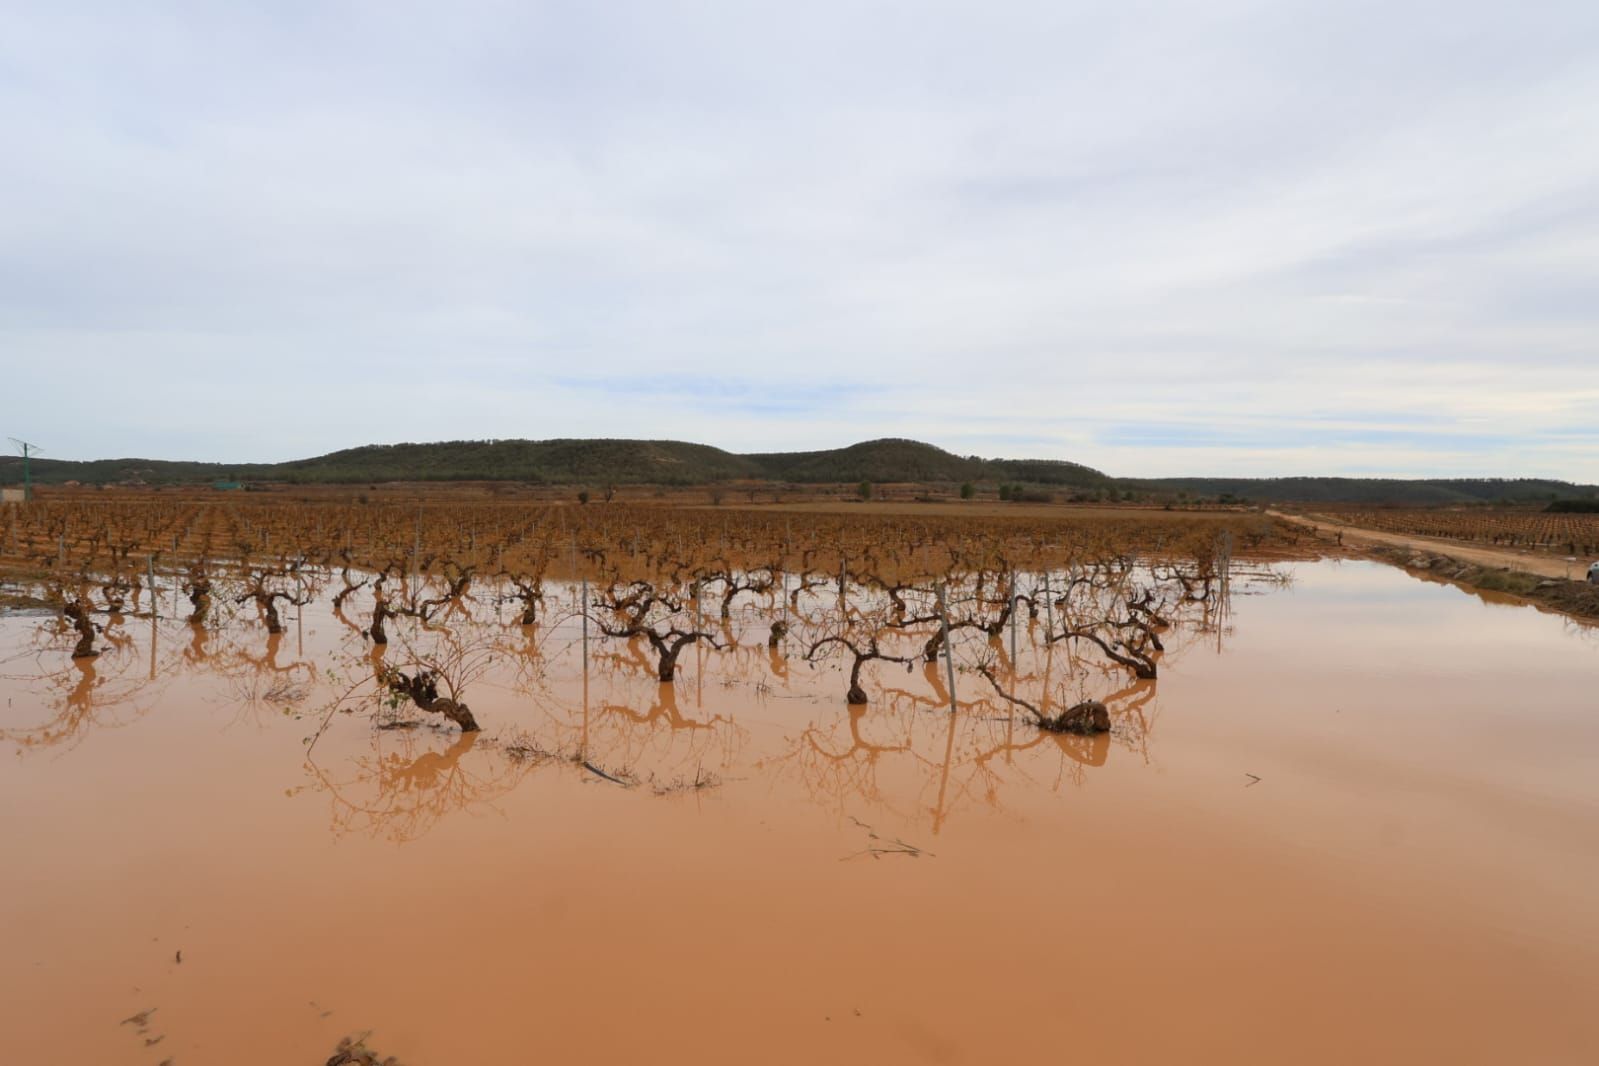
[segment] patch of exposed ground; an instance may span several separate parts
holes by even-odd
[[[1529,601],[1539,606],[1589,620],[1599,621],[1599,584],[1544,576],[1511,567],[1485,566],[1447,554],[1394,545],[1370,545],[1365,550],[1365,554],[1399,566],[1409,571],[1458,584],[1478,592],[1500,594]]]
[[[1431,537],[1371,530],[1338,522],[1321,515],[1303,516],[1270,511],[1272,516],[1295,525],[1316,531],[1326,539],[1348,548],[1371,549],[1380,548],[1399,548],[1421,553],[1446,552],[1448,557],[1485,568],[1508,569],[1547,578],[1563,580],[1584,573],[1590,560],[1568,563],[1565,558],[1507,549],[1467,545]]]
[[[57,608],[49,602],[25,592],[10,588],[0,587],[0,615],[29,611],[41,611],[52,612]]]

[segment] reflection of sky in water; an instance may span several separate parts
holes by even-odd
[[[1232,746],[1229,754],[1274,766],[1297,782],[1318,781],[1336,795],[1379,794],[1407,804],[1420,796],[1481,818],[1514,823],[1521,830],[1572,814],[1571,803],[1591,812],[1599,805],[1599,693],[1599,631],[1525,605],[1490,604],[1455,586],[1421,580],[1390,566],[1365,561],[1293,565],[1293,589],[1239,599],[1225,655],[1188,658],[1162,685],[1167,712],[1159,747],[1172,760],[1212,743],[1206,731],[1220,730]]]
[[[1369,562],[1294,564],[1292,590],[1252,601],[1245,617],[1253,639],[1238,652],[1247,654],[1263,638],[1285,652],[1292,650],[1296,663],[1304,668],[1348,663],[1353,655],[1368,665],[1387,664],[1429,674],[1440,669],[1463,670],[1487,676],[1518,676],[1532,672],[1554,685],[1590,677],[1599,664],[1599,645],[1595,629],[1521,603],[1488,602],[1460,586],[1415,578],[1392,566]]]

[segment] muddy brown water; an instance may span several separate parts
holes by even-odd
[[[665,691],[596,646],[586,692],[572,623],[539,634],[546,672],[497,673],[470,694],[485,734],[374,729],[365,715],[337,715],[307,761],[305,744],[334,685],[325,672],[349,631],[311,611],[273,647],[243,623],[196,646],[181,625],[127,621],[124,644],[83,670],[64,667],[64,646],[40,642],[38,617],[0,619],[5,735],[0,773],[0,1063],[320,1064],[342,1036],[372,1030],[371,1044],[413,1066],[514,1063],[1599,1062],[1599,638],[1550,614],[1484,602],[1373,563],[1291,565],[1292,587],[1243,590],[1224,625],[1177,641],[1157,685],[1122,698],[1110,738],[1045,737],[986,701],[951,717],[921,669],[869,667],[871,706],[850,711],[836,667],[773,674],[764,645],[685,656],[682,676]],[[516,744],[583,753],[595,767],[638,783],[624,788],[568,760],[510,757]],[[981,693],[981,679],[960,675],[962,697]]]

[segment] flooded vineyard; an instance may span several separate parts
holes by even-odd
[[[14,608],[0,617],[0,841],[5,850],[0,987],[5,1062],[284,1064],[395,1058],[411,1066],[553,1062],[1582,1062],[1599,1043],[1589,1004],[1599,991],[1599,794],[1595,632],[1521,606],[1494,605],[1379,564],[1305,558],[1288,529],[1247,513],[962,520],[629,508],[185,505],[13,507],[0,554]]]

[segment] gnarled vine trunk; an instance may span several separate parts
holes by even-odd
[[[63,610],[64,615],[71,620],[79,638],[72,654],[73,659],[82,659],[95,657],[100,653],[93,647],[96,630],[87,607],[78,599],[66,604]]]
[[[186,585],[186,592],[192,608],[191,614],[188,620],[192,625],[203,625],[210,610],[212,585],[204,575],[195,575]]]
[[[422,710],[441,715],[458,725],[464,733],[480,731],[479,727],[467,704],[439,695],[436,677],[427,669],[419,669],[415,675],[408,675],[399,669],[390,667],[383,671],[384,683],[390,692],[409,699]]]
[[[375,645],[386,645],[388,641],[384,624],[386,619],[392,615],[385,599],[378,597],[374,606],[371,625],[367,633]]]

